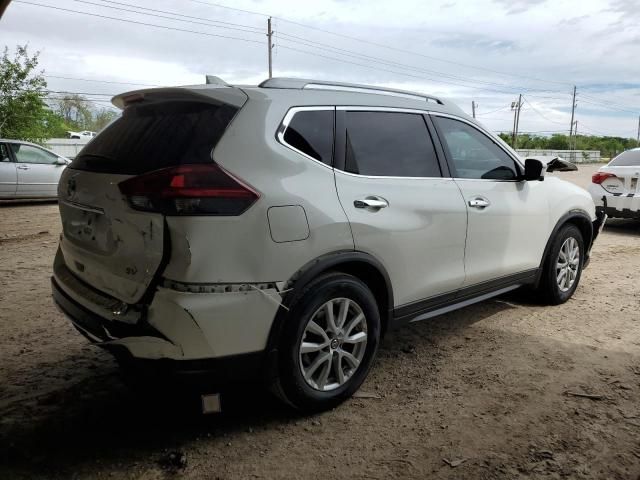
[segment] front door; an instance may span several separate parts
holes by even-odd
[[[431,297],[454,296],[464,279],[464,251],[466,228],[466,208],[458,187],[452,179],[443,177],[432,140],[423,115],[398,111],[368,111],[364,109],[338,107],[336,119],[336,163],[335,176],[338,195],[351,225],[356,250],[370,253],[384,265],[390,277],[393,288],[395,307],[406,307],[418,311],[429,302],[422,301]]]
[[[17,197],[56,197],[58,181],[63,170],[64,165],[59,163],[59,157],[51,152],[35,146],[15,143],[16,144],[10,144],[15,156],[18,182],[17,193]]]
[[[540,264],[548,233],[548,204],[545,192],[545,183],[539,181],[527,182],[520,179],[522,168],[509,153],[492,138],[470,123],[457,119],[433,114],[433,119],[448,159],[450,169],[463,195],[468,213],[468,224],[465,263],[466,276],[464,286],[468,287],[514,275],[526,276]]]

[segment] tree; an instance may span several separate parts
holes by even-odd
[[[101,131],[102,129],[112,121],[120,115],[114,110],[103,108],[95,112],[94,117],[92,121],[91,129],[97,132]]]
[[[71,125],[75,128],[80,129],[88,129],[92,120],[92,105],[90,101],[81,95],[75,94],[67,94],[61,99],[57,101],[58,112],[67,124]]]
[[[11,57],[6,46],[0,61],[0,137],[27,140],[41,143],[46,139],[51,137],[51,132],[59,125],[60,120],[48,107],[45,101],[47,94],[46,88],[47,84],[42,71],[37,72],[39,51],[30,56],[26,45],[16,47],[15,54]]]

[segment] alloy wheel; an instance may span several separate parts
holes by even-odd
[[[573,237],[568,237],[564,242],[560,249],[556,265],[556,278],[559,289],[563,292],[567,292],[574,284],[577,278],[580,266],[580,251],[578,241]]]
[[[301,340],[299,351],[299,363],[302,374],[307,384],[316,390],[325,391],[335,390],[346,383],[353,375],[359,367],[365,354],[368,337],[366,319],[362,309],[355,301],[347,298],[335,298],[326,302],[313,314],[305,327]]]

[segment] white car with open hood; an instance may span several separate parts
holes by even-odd
[[[355,392],[367,376],[384,332],[410,322],[423,320],[523,286],[533,287],[541,298],[554,305],[567,301],[576,289],[602,221],[588,192],[545,172],[557,168],[534,159],[523,161],[512,149],[450,102],[429,95],[358,85],[275,77],[255,87],[231,86],[214,78],[209,85],[141,90],[119,95],[113,101],[124,113],[86,145],[63,174],[59,189],[62,233],[52,281],[54,301],[87,338],[112,352],[122,363],[150,365],[173,372],[203,372],[215,383],[251,380],[265,384],[291,405],[304,410],[332,408]]]

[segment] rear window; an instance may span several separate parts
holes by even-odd
[[[609,164],[609,166],[640,166],[640,150],[630,150],[620,154],[612,160]]]
[[[238,108],[228,105],[214,105],[206,103],[190,101],[171,101],[165,102],[135,105],[125,109],[123,115],[87,144],[71,164],[71,168],[107,173],[127,174],[136,175],[166,167],[186,164],[211,162],[211,152],[222,136]]]

